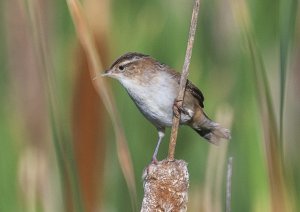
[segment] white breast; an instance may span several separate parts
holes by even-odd
[[[141,83],[137,81],[130,79],[125,79],[119,80],[126,89],[133,100],[140,110],[145,116],[148,119],[155,125],[158,127],[161,126],[172,126],[173,108],[174,101],[178,93],[178,84],[172,76],[165,72],[161,72],[159,77],[156,77],[145,83]],[[181,122],[186,122],[190,117],[186,116],[182,116]]]

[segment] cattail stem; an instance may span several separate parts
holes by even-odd
[[[193,47],[195,34],[197,26],[197,22],[200,5],[200,0],[195,0],[191,21],[189,36],[186,52],[182,73],[180,81],[180,86],[179,93],[176,99],[177,104],[173,109],[174,112],[172,129],[171,131],[171,135],[169,145],[168,159],[169,161],[173,161],[174,159],[176,143],[179,124],[180,118],[180,111],[177,109],[182,107],[187,79],[189,71],[189,67],[192,53],[192,49]]]

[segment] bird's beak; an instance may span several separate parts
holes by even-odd
[[[110,70],[105,70],[103,74],[100,75],[103,77],[110,76],[111,75]]]
[[[96,74],[96,76],[92,79],[95,80],[99,77],[101,76],[102,77],[110,76],[111,75],[109,71],[111,70],[105,70],[104,73],[100,73]]]

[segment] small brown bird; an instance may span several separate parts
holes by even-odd
[[[117,59],[111,66],[109,70],[106,70],[104,76],[106,76],[117,79],[124,87],[142,114],[157,128],[159,137],[152,159],[153,162],[157,161],[156,157],[161,141],[164,136],[166,127],[172,126],[173,110],[174,102],[178,94],[181,74],[177,72],[168,66],[159,62],[148,55],[146,55],[139,53],[126,53]],[[203,110],[204,106],[204,97],[201,91],[189,81],[187,81],[183,105],[180,123],[191,127],[201,136],[213,144],[218,144],[221,138],[230,139],[230,134],[229,130],[222,127],[217,123],[210,120]]]

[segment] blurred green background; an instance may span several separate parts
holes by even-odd
[[[88,70],[90,65],[78,40],[66,1],[33,1],[0,1],[0,159],[0,211],[6,212],[23,211],[133,211],[140,207],[143,196],[142,171],[150,161],[157,139],[157,131],[139,112],[125,91],[117,81],[109,80],[121,119],[133,164],[137,201],[132,200],[133,193],[128,188],[118,160],[116,143],[110,119],[91,83]],[[190,69],[189,79],[201,89],[205,97],[205,109],[208,115],[232,130],[232,140],[219,147],[213,147],[187,127],[180,128],[175,157],[187,161],[190,174],[189,211],[225,211],[225,194],[227,159],[233,156],[232,190],[231,205],[232,211],[300,211],[300,167],[299,163],[300,89],[300,48],[299,7],[296,0],[275,1],[243,0],[201,0],[198,26]],[[105,69],[119,56],[131,50],[148,54],[180,71],[183,64],[193,3],[185,0],[155,0],[149,1],[127,0],[86,0],[82,3],[92,31],[101,60]],[[169,129],[159,152],[159,159],[167,158]]]

